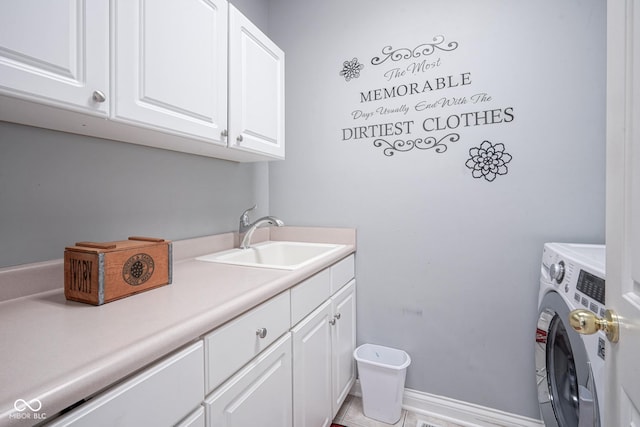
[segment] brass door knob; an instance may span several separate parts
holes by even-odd
[[[618,317],[612,310],[606,309],[604,318],[599,318],[592,312],[585,309],[578,309],[570,312],[569,317],[569,321],[573,329],[578,333],[588,335],[593,334],[600,330],[604,331],[610,342],[615,343],[619,341],[619,324]]]

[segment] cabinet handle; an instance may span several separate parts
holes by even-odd
[[[242,142],[243,140],[243,139],[242,135],[240,135],[236,138],[237,142]]]
[[[340,319],[342,314],[338,313],[333,316],[333,318],[329,322],[332,326],[336,324],[336,321]]]
[[[101,103],[106,101],[106,97],[104,93],[101,91],[97,90],[93,92],[92,99],[96,102]]]
[[[257,328],[256,335],[260,338],[265,338],[267,334],[267,329],[265,328],[259,328],[258,330]]]
[[[226,137],[228,136],[228,132],[227,129],[225,129],[221,131],[221,137],[227,138]]]

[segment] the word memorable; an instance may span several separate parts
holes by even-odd
[[[360,103],[382,100],[390,98],[400,97],[408,95],[414,95],[443,89],[469,85],[472,83],[470,71],[456,76],[451,75],[439,77],[426,81],[422,84],[415,82],[384,88],[373,89],[366,92],[360,92]]]

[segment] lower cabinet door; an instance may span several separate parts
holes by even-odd
[[[335,323],[332,332],[332,349],[333,353],[332,364],[333,388],[333,408],[332,415],[335,416],[349,393],[356,379],[356,364],[353,355],[356,345],[356,292],[355,279],[350,282],[332,297],[333,317]]]
[[[273,427],[292,427],[292,392],[291,361],[291,335],[287,333],[249,363],[236,374],[215,390],[205,401],[207,423],[209,427],[245,427],[250,426]]]
[[[329,300],[322,305],[292,329],[293,341],[293,382],[294,426],[299,427],[327,427],[331,425],[332,417],[331,356],[331,326],[332,318],[331,301]]]

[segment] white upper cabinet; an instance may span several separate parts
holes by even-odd
[[[237,149],[266,154],[276,158],[285,158],[284,136],[284,84],[284,53],[253,24],[230,4],[229,17],[229,146]]]
[[[21,0],[0,2],[0,94],[16,97],[67,109],[106,116],[109,110],[109,75],[109,0],[70,0],[62,1]]]
[[[0,120],[236,161],[257,161],[284,158],[284,56],[281,50],[225,0],[22,0],[0,2]]]
[[[141,125],[153,126],[171,132],[208,140],[213,143],[226,144],[221,134],[227,124],[227,2],[223,0],[117,0],[115,4],[113,64],[114,100],[111,105],[113,119]]]

